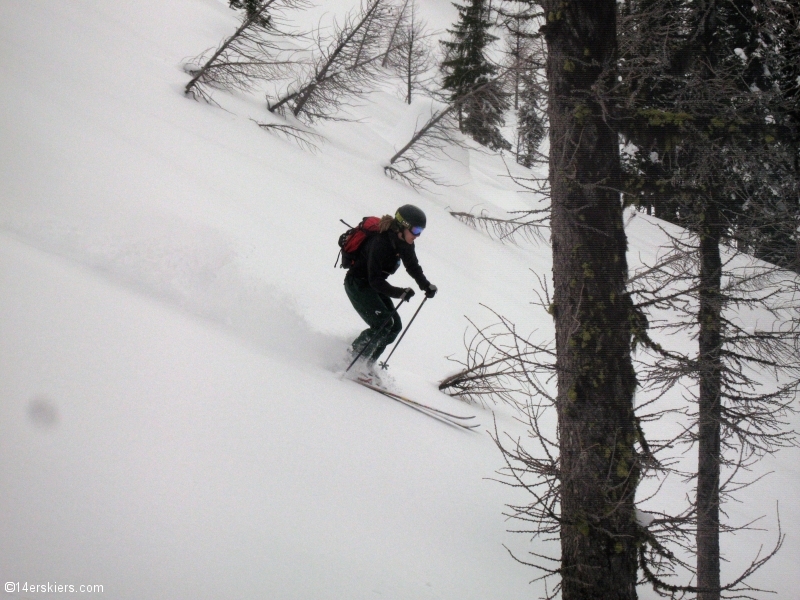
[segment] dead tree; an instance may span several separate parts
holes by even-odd
[[[269,14],[261,13],[261,8],[262,0],[229,0],[229,6],[233,9],[244,9],[248,17],[253,16],[260,18],[262,22],[265,26],[268,26],[270,18]]]
[[[388,42],[387,46],[391,48],[395,46],[401,29],[408,23],[408,9],[412,0],[403,0],[402,6],[397,10],[395,20],[388,38]],[[385,68],[389,66],[389,61],[392,53],[387,53],[383,58],[381,66]]]
[[[532,175],[528,177],[520,177],[511,173],[506,164],[507,172],[507,177],[524,191],[530,193],[537,201],[541,207],[522,211],[513,211],[506,217],[495,217],[484,213],[476,214],[469,212],[451,211],[451,215],[466,224],[485,232],[495,239],[504,242],[516,243],[521,240],[533,243],[538,243],[545,240],[548,235],[550,226],[550,193],[549,182],[546,177]],[[541,156],[537,149],[537,156]]]
[[[629,309],[614,324],[624,323],[633,343],[654,353],[655,361],[636,363],[641,390],[654,394],[632,418],[637,447],[631,458],[636,478],[670,473],[685,476],[697,488],[691,503],[682,510],[657,513],[648,526],[634,518],[638,561],[646,580],[662,595],[679,599],[689,594],[709,599],[730,595],[747,598],[756,594],[747,579],[779,550],[783,539],[779,529],[775,546],[765,555],[759,553],[732,581],[719,581],[719,535],[741,526],[720,522],[719,506],[745,484],[740,477],[759,457],[794,441],[783,420],[797,391],[798,309],[778,290],[797,290],[795,277],[769,267],[755,272],[752,265],[735,269],[727,250],[738,245],[725,221],[735,217],[739,233],[747,219],[733,214],[720,200],[735,195],[750,199],[749,209],[757,196],[745,192],[757,171],[746,165],[756,149],[729,143],[742,129],[742,117],[763,95],[751,93],[735,98],[735,86],[719,77],[722,67],[717,65],[716,76],[677,77],[696,86],[694,90],[678,89],[675,98],[697,102],[691,114],[682,105],[645,109],[636,102],[649,97],[646,78],[659,72],[646,55],[626,55],[626,62],[645,68],[645,76],[628,96],[621,97],[610,80],[593,88],[600,112],[612,125],[619,114],[611,107],[633,108],[638,116],[665,130],[664,138],[676,152],[665,155],[680,169],[674,177],[675,197],[693,201],[678,206],[693,237],[675,244],[678,251],[627,282],[635,288],[624,297]],[[515,515],[534,524],[533,533],[561,532],[568,526],[560,500],[565,492],[563,460],[557,453],[564,431],[559,423],[559,439],[535,436],[541,450],[537,455],[513,440],[502,445],[513,484],[528,490],[534,498],[532,505],[516,507]],[[568,193],[588,187],[578,178],[579,170],[567,162],[561,173],[552,171],[552,165],[580,158],[580,144],[556,146],[551,87],[551,170],[555,229],[558,177],[566,179]],[[640,423],[666,417],[683,418],[683,430],[668,439],[645,440]],[[687,380],[695,391],[695,402],[682,409],[658,410],[655,403]],[[687,353],[685,348],[669,349],[658,334],[684,329],[697,337],[696,353]],[[776,327],[747,327],[737,320],[747,307],[774,314]],[[574,94],[571,110],[574,128],[582,132],[586,117],[594,114],[584,95]],[[693,19],[695,27],[682,29],[667,20],[668,33],[678,39],[703,40],[704,19]],[[692,469],[678,463],[675,454],[687,445],[698,449],[700,436],[704,438],[702,457]],[[581,60],[577,52],[549,61],[548,76],[554,66],[573,74]],[[552,5],[544,34],[568,25],[562,5]],[[536,565],[547,575],[564,577],[562,561]],[[697,560],[698,520],[703,520],[705,561]],[[665,275],[658,285],[644,291],[639,285],[649,277]],[[683,68],[691,52],[666,62],[673,69]],[[619,194],[620,180],[607,179],[598,185]],[[570,281],[583,288],[593,269]],[[547,306],[558,316],[564,305],[557,299]],[[541,415],[537,412],[530,428],[541,433]],[[770,382],[754,374],[765,370],[773,376]],[[671,315],[653,320],[651,311],[657,310]],[[644,41],[662,47],[660,38],[653,36]],[[594,227],[601,219],[586,219],[586,228]],[[700,3],[711,12],[722,4]],[[725,112],[727,106],[740,110],[738,117]],[[733,165],[721,178],[720,164]],[[693,580],[700,568],[704,571],[703,582]],[[587,58],[595,56],[593,48],[586,44]],[[717,104],[707,104],[709,97],[723,99]],[[573,209],[572,218],[589,211]],[[683,17],[695,9],[683,5]],[[572,337],[577,347],[583,346],[583,339]],[[667,79],[675,75],[668,69],[663,70]],[[563,364],[555,363],[559,378]],[[584,323],[575,318],[576,329]]]
[[[401,11],[388,43],[389,47],[396,49],[387,53],[382,66],[391,67],[400,78],[403,83],[403,93],[405,102],[410,105],[415,91],[423,88],[432,78],[429,73],[434,65],[432,51],[429,41],[429,36],[426,32],[426,23],[419,19],[416,0],[406,0]]]
[[[403,181],[415,188],[421,188],[425,182],[438,183],[434,175],[423,163],[424,159],[434,159],[440,151],[450,145],[460,144],[457,125],[455,118],[456,112],[454,104],[450,104],[436,110],[423,125],[417,128],[407,143],[394,154],[384,168],[385,172],[389,177]]]
[[[297,79],[294,85],[268,106],[270,112],[289,111],[295,117],[310,121],[329,118],[340,109],[344,98],[364,93],[372,87],[379,77],[381,60],[391,49],[385,48],[385,37],[392,24],[392,13],[387,0],[366,0],[357,12],[346,17],[343,24],[334,24],[334,32],[331,41],[318,31],[315,42],[318,53],[306,67],[306,72]]]
[[[485,88],[499,85],[508,70],[499,73],[497,78],[478,86],[460,98],[445,104],[433,112],[424,124],[416,128],[409,141],[394,154],[384,168],[385,173],[389,176],[403,181],[416,188],[422,187],[425,182],[439,183],[432,172],[423,163],[427,160],[433,160],[449,146],[465,146],[459,132],[458,117],[458,110],[461,102],[470,101],[474,95],[480,95]]]
[[[534,69],[544,70],[545,55],[544,50],[540,45],[543,40],[542,34],[538,30],[544,15],[536,2],[512,2],[510,9],[502,6],[497,8],[497,23],[507,31],[505,54],[513,72],[513,78],[511,82],[514,90],[513,95],[514,99],[513,107],[516,111],[520,108],[520,95],[523,85],[523,75]],[[546,96],[546,86],[540,86],[541,96]]]
[[[296,36],[288,32],[282,17],[286,10],[304,8],[307,4],[306,0],[264,0],[256,6],[249,3],[241,24],[233,34],[221,43],[215,51],[207,51],[190,62],[202,66],[188,68],[188,72],[192,77],[183,90],[186,96],[211,101],[209,89],[250,91],[257,81],[278,78],[292,62],[281,40]]]
[[[528,425],[529,439],[525,442],[495,429],[493,437],[505,461],[505,466],[499,473],[501,483],[526,491],[533,498],[530,503],[509,506],[506,515],[521,526],[514,527],[513,531],[534,536],[544,541],[557,542],[562,530],[573,523],[561,508],[565,479],[563,464],[560,456],[561,434],[557,424],[558,380],[557,350],[553,341],[535,341],[540,333],[521,334],[512,321],[489,309],[495,322],[487,327],[470,321],[472,334],[465,336],[467,354],[464,360],[455,360],[464,368],[440,383],[441,390],[472,403],[488,406],[500,402],[513,408],[518,420]],[[563,596],[565,575],[557,546],[551,554],[531,553],[528,559],[515,555],[515,559],[538,570],[547,587],[546,599]],[[553,313],[554,305],[545,279],[540,277],[538,306]],[[587,511],[584,522],[579,524],[584,535],[598,516]],[[605,589],[603,597],[611,590]],[[604,476],[613,476],[605,471]]]
[[[672,249],[658,262],[632,277],[633,292],[638,308],[655,316],[642,336],[647,353],[638,360],[637,372],[651,406],[679,385],[692,402],[681,414],[679,435],[655,444],[656,452],[673,456],[661,461],[662,475],[673,473],[695,487],[694,497],[682,511],[660,514],[660,523],[669,527],[650,534],[641,549],[640,565],[647,581],[661,594],[678,598],[687,593],[701,596],[752,598],[757,590],[748,584],[748,578],[780,550],[783,538],[779,529],[774,549],[764,555],[757,553],[750,565],[731,581],[710,585],[691,582],[701,565],[696,539],[699,521],[707,517],[708,498],[697,489],[702,469],[677,462],[675,458],[698,446],[706,432],[709,409],[700,405],[707,362],[701,355],[699,316],[706,302],[707,284],[704,275],[700,236],[688,232],[679,238],[672,236]],[[796,293],[800,282],[794,274],[745,256],[729,248],[718,269],[723,274],[718,294],[720,317],[715,365],[719,373],[714,428],[717,447],[713,468],[720,475],[712,491],[718,516],[725,501],[734,499],[737,492],[755,482],[743,478],[763,456],[795,442],[785,419],[800,386],[800,330],[793,316],[799,308]],[[698,338],[697,353],[687,353],[685,347],[668,348],[668,340],[678,333]],[[750,526],[716,521],[715,538]],[[680,555],[697,558],[696,565]],[[685,497],[693,497],[689,488]]]
[[[724,474],[719,487],[723,503],[754,482],[743,478],[763,455],[795,442],[785,420],[800,385],[800,326],[794,316],[798,310],[798,276],[731,251],[723,264],[725,271],[722,347],[721,464]],[[654,264],[640,269],[627,280],[634,306],[631,329],[634,344],[640,349],[635,365],[640,384],[635,419],[640,477],[662,482],[672,476],[686,482],[686,498],[691,498],[697,470],[685,460],[686,451],[697,445],[697,410],[691,404],[675,406],[675,397],[693,389],[696,401],[699,360],[687,351],[682,337],[674,349],[668,343],[678,333],[691,336],[696,329],[700,286],[696,246],[700,242],[690,234],[672,240],[671,250]],[[472,334],[465,337],[466,357],[457,361],[463,368],[440,383],[441,390],[483,407],[500,402],[513,407],[530,427],[532,442],[524,443],[495,431],[495,439],[507,462],[501,482],[528,490],[536,499],[531,505],[512,506],[509,515],[528,524],[520,531],[548,538],[563,526],[559,506],[561,486],[558,440],[554,435],[556,356],[552,345],[535,341],[532,334],[521,334],[510,320],[492,311],[496,323],[483,327],[470,320]],[[693,583],[698,508],[696,499],[681,508],[672,504],[658,511],[659,491],[637,501],[649,508],[644,522],[641,511],[635,511],[639,532],[639,564],[644,581],[665,597],[682,598],[687,594],[714,593],[752,599],[757,591],[747,580],[779,551],[783,540],[778,521],[777,542],[767,553],[758,552],[736,577],[711,590]],[[556,557],[535,554],[536,566],[547,578],[560,576]],[[555,308],[544,281],[539,280],[539,307],[552,312]],[[721,523],[720,531],[725,534],[752,528],[752,523]],[[678,425],[668,436],[659,435],[665,421]],[[753,327],[746,314],[752,311],[760,316]],[[644,437],[648,427],[653,437]]]
[[[498,21],[507,32],[505,40],[505,60],[509,69],[508,84],[513,87],[513,107],[517,114],[515,152],[518,164],[530,168],[537,164],[544,164],[548,158],[540,154],[537,150],[547,133],[545,116],[546,108],[547,86],[544,75],[546,56],[543,34],[538,30],[543,17],[540,8],[533,2],[514,2],[511,9],[501,6],[497,9]]]
[[[530,67],[515,74],[519,79],[519,92],[520,100],[517,112],[517,141],[515,151],[517,163],[528,168],[532,168],[546,163],[547,157],[538,150],[547,134],[546,109],[546,86],[540,80],[540,71],[536,60],[529,60]]]
[[[553,248],[553,300],[546,303],[555,323],[555,394],[550,396],[558,417],[555,437],[539,426],[539,405],[528,413],[528,421],[541,450],[534,456],[521,444],[507,441],[498,443],[508,460],[507,471],[513,484],[530,492],[532,503],[515,508],[513,516],[530,523],[534,535],[559,535],[561,558],[538,557],[537,566],[547,576],[559,576],[558,591],[564,600],[590,599],[633,600],[636,596],[638,549],[643,534],[636,521],[634,500],[641,469],[637,441],[640,437],[633,406],[636,379],[631,360],[632,306],[625,288],[627,278],[626,241],[623,227],[618,138],[606,115],[605,94],[615,83],[616,48],[615,1],[581,1],[569,3],[542,2],[547,21],[543,31],[547,44],[548,115],[550,126],[551,237]]]

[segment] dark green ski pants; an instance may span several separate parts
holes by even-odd
[[[362,356],[369,361],[376,361],[388,345],[394,341],[402,329],[402,323],[394,308],[393,302],[389,297],[374,290],[366,280],[353,277],[349,274],[345,277],[344,285],[347,295],[356,311],[369,326],[352,342],[352,350],[356,355],[369,343]]]

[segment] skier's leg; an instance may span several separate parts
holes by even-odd
[[[373,362],[377,361],[380,356],[386,348],[389,345],[396,339],[402,329],[402,322],[398,314],[394,311],[394,307],[393,303],[389,297],[382,294],[379,295],[387,308],[387,314],[394,313],[390,322],[385,328],[374,346],[367,351],[371,350],[370,359]]]
[[[365,346],[369,344],[363,355],[367,360],[374,360],[397,335],[397,333],[402,326],[399,318],[395,313],[389,324],[388,322],[381,331],[381,326],[385,324],[390,315],[395,311],[391,299],[377,292],[369,286],[367,281],[348,276],[345,279],[345,290],[354,308],[362,318],[369,326],[352,342],[351,351],[357,355]]]

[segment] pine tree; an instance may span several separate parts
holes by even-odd
[[[523,101],[518,111],[517,132],[518,139],[517,154],[517,162],[530,169],[537,161],[538,148],[545,136],[545,128],[535,96],[522,94]]]
[[[555,323],[560,490],[561,595],[564,600],[636,600],[638,531],[634,515],[634,501],[640,468],[636,449],[637,431],[633,402],[637,381],[631,362],[633,310],[625,288],[628,274],[622,204],[619,193],[620,161],[618,134],[606,111],[605,99],[617,80],[616,0],[542,1],[547,21],[543,29],[547,44],[548,118],[550,129],[551,235],[553,255],[553,303],[551,309]]]
[[[696,355],[681,357],[680,376],[695,379],[697,409],[692,436],[697,450],[696,491],[691,518],[696,537],[696,586],[680,587],[649,575],[650,582],[663,591],[697,593],[698,600],[719,600],[723,591],[733,590],[752,570],[730,585],[720,581],[720,533],[723,529],[721,503],[725,497],[724,468],[738,469],[743,464],[726,455],[725,449],[739,448],[745,456],[755,447],[759,453],[779,446],[782,438],[777,432],[772,439],[762,434],[763,428],[780,431],[782,393],[761,392],[746,374],[749,365],[769,362],[768,356],[782,356],[769,365],[778,371],[788,364],[780,348],[793,339],[778,332],[747,332],[725,316],[733,306],[756,305],[758,297],[748,301],[747,279],[740,283],[724,256],[723,245],[735,239],[742,250],[763,248],[765,225],[784,226],[773,217],[774,185],[762,178],[771,170],[764,167],[780,157],[769,148],[776,118],[774,87],[766,63],[770,54],[770,11],[750,0],[629,0],[621,36],[623,98],[619,103],[627,111],[622,121],[624,135],[636,148],[628,162],[627,190],[639,203],[655,210],[655,215],[686,227],[693,235],[692,242],[682,245],[693,267],[680,275],[690,281],[691,308],[688,312],[697,341]],[[766,281],[770,272],[757,275]],[[758,278],[751,272],[749,282]]]
[[[270,22],[270,18],[268,14],[260,14],[263,3],[262,0],[229,0],[229,6],[234,9],[244,9],[246,12],[247,18],[257,18],[260,26],[264,27],[268,27]]]
[[[450,100],[457,105],[459,126],[461,131],[479,143],[495,150],[511,148],[511,144],[503,138],[499,128],[504,124],[503,114],[509,107],[508,95],[500,82],[496,79],[497,69],[486,57],[487,46],[498,39],[489,33],[488,11],[485,0],[469,0],[467,5],[455,4],[460,16],[453,30],[447,30],[453,37],[452,41],[442,41],[445,51],[445,59],[442,64],[444,74],[443,89],[449,92]]]
[[[766,80],[760,89],[771,89],[774,94],[770,107],[770,120],[773,126],[765,134],[769,136],[769,153],[753,165],[753,195],[758,194],[762,200],[758,205],[766,208],[760,219],[756,219],[749,234],[746,246],[757,257],[800,273],[800,7],[795,3],[770,2],[766,17],[765,31],[758,41],[758,47],[744,49],[743,57],[760,68],[760,79]]]

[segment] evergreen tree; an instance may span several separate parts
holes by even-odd
[[[455,4],[460,16],[453,30],[447,30],[453,37],[452,41],[442,41],[445,51],[445,59],[441,65],[445,75],[442,86],[458,109],[459,128],[465,134],[470,136],[479,143],[493,149],[511,149],[511,144],[503,138],[499,128],[504,124],[503,114],[509,107],[508,95],[503,88],[502,83],[496,79],[497,69],[486,57],[487,46],[498,39],[489,33],[490,24],[485,0],[469,0],[466,5]]]
[[[229,0],[229,6],[234,9],[244,9],[246,12],[247,18],[257,18],[259,25],[265,28],[269,26],[270,18],[268,14],[260,14],[263,3],[263,0]]]
[[[513,89],[513,106],[517,116],[516,147],[516,157],[517,163],[529,168],[536,162],[542,162],[543,157],[537,155],[537,150],[546,133],[544,114],[546,103],[547,85],[543,78],[546,60],[546,55],[535,5],[526,0],[512,5],[510,9],[502,6],[497,9],[498,21],[508,33],[506,37],[506,63],[510,71],[509,84]]]
[[[545,128],[535,94],[522,92],[522,103],[518,111],[517,132],[518,139],[517,154],[517,162],[530,169],[537,161],[537,154],[539,146],[544,138]]]
[[[755,219],[745,246],[759,258],[800,273],[800,7],[795,3],[774,2],[769,4],[766,11],[764,33],[759,40],[759,47],[752,48],[742,57],[752,61],[757,59],[761,68],[761,78],[768,87],[758,86],[773,91],[774,95],[770,104],[769,119],[772,125],[765,134],[768,138],[769,153],[754,164],[752,180],[753,186],[752,195],[758,194],[761,198],[760,204],[766,208],[760,219]]]
[[[622,130],[637,149],[625,155],[627,191],[638,205],[656,216],[694,230],[695,215],[703,213],[692,190],[716,188],[713,202],[721,212],[723,237],[735,241],[739,249],[781,266],[797,269],[798,170],[800,143],[798,124],[797,9],[781,3],[760,5],[748,0],[728,0],[717,3],[692,3],[681,0],[628,0],[626,22],[632,24],[621,35],[622,46],[629,48],[623,68],[629,111]],[[707,173],[700,175],[697,166],[705,160],[711,167]]]
[[[686,227],[695,237],[683,246],[692,266],[679,276],[691,282],[685,296],[692,298],[687,312],[697,341],[696,356],[681,356],[675,371],[696,381],[697,410],[691,436],[697,450],[696,488],[691,520],[696,540],[696,586],[676,586],[648,574],[648,578],[660,591],[696,593],[698,600],[720,600],[723,591],[732,591],[751,571],[729,585],[720,580],[720,532],[725,529],[721,505],[727,490],[723,470],[743,467],[739,456],[779,447],[781,435],[764,436],[762,426],[780,432],[779,422],[784,392],[759,392],[745,373],[755,363],[782,370],[790,353],[774,350],[793,340],[777,331],[747,332],[727,317],[732,306],[743,307],[748,301],[746,286],[756,278],[739,281],[723,254],[723,245],[735,240],[741,250],[758,251],[773,227],[786,228],[775,216],[780,178],[770,180],[773,160],[782,160],[771,144],[780,109],[768,63],[775,47],[771,11],[751,0],[628,0],[621,37],[623,95],[618,105],[623,108],[622,130],[635,149],[628,156],[627,192],[659,217]],[[769,363],[773,355],[782,357]]]
[[[558,464],[561,556],[561,597],[565,600],[636,600],[638,529],[634,515],[634,500],[640,472],[636,443],[638,437],[633,398],[637,383],[631,360],[633,311],[625,289],[628,273],[622,205],[619,192],[620,156],[617,130],[607,117],[606,96],[617,80],[616,0],[542,1],[547,21],[543,28],[547,45],[548,113],[550,147],[551,235],[553,258],[553,301],[551,309],[555,323],[559,460]]]

